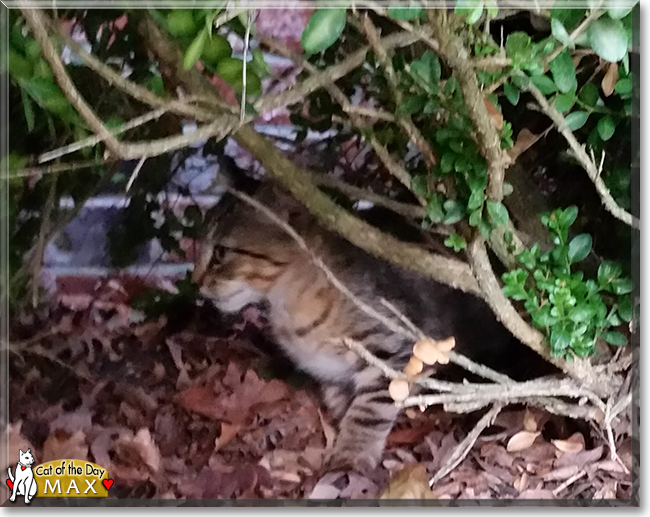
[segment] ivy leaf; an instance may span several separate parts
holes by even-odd
[[[531,82],[539,89],[542,94],[547,95],[553,94],[557,91],[557,87],[551,78],[544,75],[534,76],[530,78]]]
[[[508,212],[506,208],[501,202],[496,202],[489,199],[486,203],[487,212],[492,221],[497,225],[505,225],[509,222],[509,217]]]
[[[632,81],[630,77],[620,78],[615,87],[615,92],[622,96],[626,96],[632,93]]]
[[[623,346],[627,344],[627,338],[621,332],[615,331],[609,331],[602,334],[602,338],[609,344],[615,346]]]
[[[575,44],[571,39],[569,34],[564,25],[560,20],[556,18],[551,18],[551,25],[552,35],[561,43],[565,46],[571,49],[575,49]]]
[[[533,58],[534,51],[532,41],[529,35],[524,32],[519,31],[509,34],[506,40],[505,47],[506,53],[514,62],[518,64],[531,61]]]
[[[592,238],[590,234],[582,233],[573,238],[569,244],[568,253],[568,259],[571,264],[581,261],[590,253],[592,246]]]
[[[589,113],[584,111],[574,111],[566,116],[565,120],[570,130],[575,131],[583,127],[589,117]]]
[[[519,101],[520,95],[520,91],[516,87],[509,83],[504,83],[504,93],[508,101],[513,105],[517,105]]]
[[[577,80],[573,60],[567,50],[562,50],[549,64],[550,70],[556,85],[560,92],[565,93],[577,89]]]
[[[589,44],[596,54],[607,61],[614,62],[618,62],[622,60],[627,53],[628,42],[625,28],[621,20],[615,19],[608,17],[601,17],[590,24],[587,30],[587,36]]]
[[[183,60],[183,68],[186,70],[190,69],[196,62],[202,54],[205,44],[208,38],[208,33],[206,30],[202,30],[194,39],[185,52]]]
[[[607,115],[599,120],[597,127],[598,133],[600,137],[603,141],[607,141],[614,135],[615,129],[615,122],[611,116]]]
[[[346,25],[346,9],[319,9],[314,12],[310,18],[308,23],[301,36],[301,44],[304,50],[309,54],[317,53],[327,49],[337,41],[342,33]]]
[[[428,193],[428,188],[427,179],[425,175],[420,175],[413,177],[412,183],[411,187],[412,187],[413,192],[421,196],[426,196]]]
[[[427,101],[427,97],[423,96],[416,96],[412,95],[405,98],[401,104],[397,108],[395,114],[398,115],[411,115],[422,111]]]

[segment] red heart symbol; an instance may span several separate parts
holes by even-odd
[[[13,489],[14,483],[9,479],[7,479],[6,482],[9,488],[9,489],[13,491]]]
[[[112,486],[114,482],[114,480],[110,479],[106,479],[102,480],[102,483],[108,491]]]
[[[28,467],[25,466],[21,466],[21,468],[23,471]]]

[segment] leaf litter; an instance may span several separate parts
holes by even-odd
[[[235,325],[225,326],[204,307],[182,329],[172,328],[164,316],[148,321],[130,307],[128,295],[116,279],[98,289],[94,298],[71,295],[59,297],[59,305],[45,314],[31,315],[11,332],[23,344],[18,353],[10,355],[10,421],[1,438],[13,449],[31,447],[37,462],[66,458],[88,459],[107,468],[115,482],[110,497],[184,499],[227,498],[252,499],[441,499],[594,499],[630,498],[632,489],[631,475],[610,458],[606,441],[583,425],[532,408],[514,407],[504,410],[473,446],[471,453],[450,473],[430,488],[429,481],[470,430],[481,415],[452,415],[434,407],[425,411],[405,410],[389,436],[382,464],[371,474],[323,471],[323,458],[335,435],[336,425],[320,404],[314,384],[271,360],[263,333],[264,320],[253,307]],[[632,439],[624,432],[616,432],[616,444],[629,470],[632,466]]]

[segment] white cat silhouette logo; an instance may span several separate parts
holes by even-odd
[[[37,491],[37,486],[32,468],[35,461],[30,448],[25,452],[19,449],[19,461],[15,470],[15,476],[12,474],[11,467],[8,467],[8,474],[9,478],[6,482],[12,492],[10,499],[14,503],[17,495],[24,495],[25,504],[30,504],[32,499]]]

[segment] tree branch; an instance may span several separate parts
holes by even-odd
[[[585,146],[580,144],[571,130],[568,126],[564,117],[554,106],[549,103],[544,95],[530,82],[527,90],[531,93],[539,105],[542,111],[552,120],[560,133],[566,140],[573,154],[586,172],[594,185],[601,199],[603,206],[615,217],[635,229],[640,229],[640,220],[625,210],[616,203],[600,174],[599,168],[589,156],[585,150]]]

